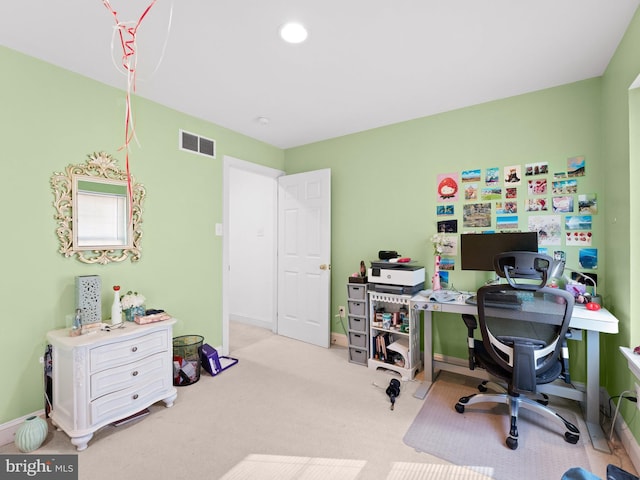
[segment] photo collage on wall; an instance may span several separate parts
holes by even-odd
[[[448,236],[448,242],[452,247],[443,253],[440,265],[442,283],[448,283],[448,272],[455,269],[455,258],[458,254],[458,234],[463,233],[483,233],[521,231],[537,231],[540,250],[557,258],[566,256],[561,247],[579,247],[578,255],[580,268],[597,269],[597,251],[593,243],[592,220],[598,212],[597,193],[583,193],[579,188],[580,179],[586,175],[586,156],[568,157],[561,171],[552,173],[548,162],[506,165],[437,175],[436,201],[437,231]]]

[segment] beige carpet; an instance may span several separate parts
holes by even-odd
[[[489,476],[497,480],[508,480],[520,478],[560,479],[570,467],[581,467],[587,470],[591,469],[585,446],[591,448],[587,432],[581,429],[581,437],[577,445],[566,443],[563,436],[565,430],[536,413],[520,408],[518,421],[519,445],[517,450],[511,450],[504,444],[509,428],[508,406],[504,405],[478,404],[466,408],[464,414],[455,412],[454,405],[461,396],[476,393],[477,380],[462,381],[456,374],[442,373],[426,397],[425,403],[403,439],[405,443],[419,451],[425,452],[458,465],[463,465],[473,469],[480,468],[486,473],[486,467],[493,469]],[[564,418],[581,428],[573,412],[558,408],[557,410]]]

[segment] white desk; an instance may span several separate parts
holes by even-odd
[[[582,306],[575,306],[573,312],[569,328],[584,330],[586,334],[587,379],[586,392],[555,384],[543,385],[539,386],[539,391],[583,402],[586,424],[594,447],[598,450],[610,453],[605,436],[599,424],[600,348],[599,333],[618,333],[618,319],[603,307],[597,311],[591,311]],[[484,370],[469,370],[466,361],[458,364],[433,358],[432,312],[477,314],[477,307],[463,302],[469,295],[462,295],[455,301],[444,303],[429,301],[430,291],[426,290],[412,297],[410,304],[412,310],[424,311],[424,381],[414,395],[419,398],[425,397],[433,382],[435,370],[445,370],[488,379]]]

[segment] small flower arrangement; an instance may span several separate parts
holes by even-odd
[[[128,291],[126,294],[121,297],[121,301],[122,309],[125,310],[135,307],[139,307],[144,305],[146,298],[142,295],[137,292]]]
[[[434,248],[434,255],[442,255],[446,247],[451,247],[451,242],[444,233],[437,233],[430,238]]]

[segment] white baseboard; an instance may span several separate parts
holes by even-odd
[[[346,335],[338,333],[332,332],[331,335],[331,345],[335,345],[344,347],[348,347],[348,340]]]
[[[636,471],[640,471],[640,446],[631,432],[624,419],[620,414],[616,420],[615,431],[619,438]]]
[[[22,417],[0,425],[0,446],[8,445],[14,441],[15,434],[20,425],[24,422],[26,418],[33,416],[39,416],[45,419],[45,414],[44,410],[40,410],[27,415]]]

